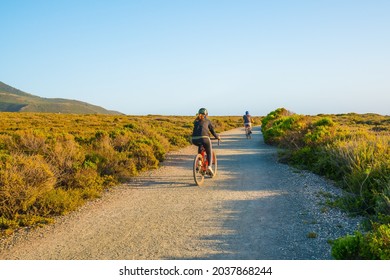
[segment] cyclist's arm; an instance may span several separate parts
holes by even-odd
[[[209,126],[209,129],[212,134],[215,138],[220,139],[219,135],[215,132],[214,128],[211,122],[210,121],[208,128]]]

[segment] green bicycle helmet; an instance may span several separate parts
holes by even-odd
[[[199,108],[198,114],[207,115],[208,113],[207,109],[205,108],[201,108],[200,110]]]

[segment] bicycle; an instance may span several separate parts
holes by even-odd
[[[193,175],[196,185],[201,186],[203,185],[204,181],[205,175],[209,175],[212,178],[216,176],[217,172],[217,157],[213,149],[212,154],[212,163],[211,167],[214,174],[210,174],[207,169],[208,167],[208,163],[206,151],[202,144],[201,148],[200,153],[197,154],[194,159],[193,166]],[[220,140],[218,140],[218,147],[220,143]]]
[[[251,139],[252,137],[252,130],[250,125],[246,126],[245,127],[245,134],[247,139]]]

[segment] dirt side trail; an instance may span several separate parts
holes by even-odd
[[[337,193],[337,189],[323,179],[309,173],[295,170],[276,161],[276,149],[264,144],[259,128],[255,128],[253,138],[247,141],[242,128],[222,134],[223,141],[219,147],[214,146],[218,156],[218,173],[216,178],[206,180],[203,187],[195,187],[192,175],[192,163],[196,150],[194,146],[170,154],[162,168],[148,172],[128,183],[113,189],[97,201],[91,202],[79,210],[57,220],[55,224],[29,231],[23,231],[0,241],[0,259],[142,259],[146,260],[171,259],[331,259],[328,240],[355,231],[359,222],[321,204],[324,200],[320,193]]]

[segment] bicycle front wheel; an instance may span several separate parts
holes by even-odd
[[[213,176],[214,178],[217,174],[217,171],[218,163],[216,154],[213,150],[212,155],[213,155],[212,159],[213,157],[211,168],[212,166],[213,173],[214,175]]]
[[[193,175],[196,185],[200,186],[203,184],[204,180],[204,170],[202,170],[203,166],[202,168],[203,161],[202,156],[201,154],[197,154],[194,159],[193,166]]]

